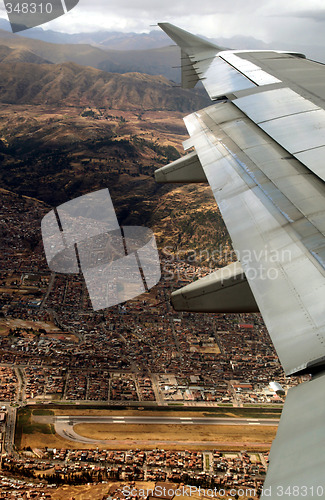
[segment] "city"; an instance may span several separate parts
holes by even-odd
[[[208,265],[197,265],[185,258],[171,258],[168,252],[161,252],[162,281],[149,292],[127,303],[94,313],[91,308],[87,290],[81,276],[56,275],[48,271],[41,246],[34,243],[32,252],[26,241],[37,241],[39,230],[35,221],[47,211],[47,207],[32,203],[22,196],[13,200],[8,194],[8,203],[3,205],[1,217],[7,230],[6,241],[2,240],[0,286],[0,393],[2,438],[1,453],[3,498],[16,498],[14,492],[34,492],[29,498],[55,498],[53,486],[93,483],[104,484],[110,481],[168,483],[206,485],[216,489],[251,488],[257,497],[260,492],[267,467],[267,456],[272,439],[257,442],[256,424],[252,443],[246,436],[246,443],[253,449],[234,449],[234,443],[226,439],[222,450],[210,443],[201,443],[200,452],[193,444],[178,450],[176,445],[161,449],[147,443],[141,450],[136,439],[129,450],[111,441],[111,450],[105,448],[108,440],[86,445],[66,439],[51,447],[53,427],[33,422],[67,409],[76,408],[103,411],[121,408],[119,415],[134,409],[182,410],[186,424],[191,411],[201,412],[241,410],[268,411],[267,416],[279,418],[287,389],[297,383],[297,379],[285,377],[260,314],[235,315],[175,313],[169,304],[168,298],[172,290],[210,272]],[[24,417],[33,428],[28,432],[21,422]],[[277,391],[269,385],[275,380],[284,391]],[[247,423],[251,425],[257,420],[254,413]],[[49,442],[37,441],[37,432]],[[21,230],[25,238],[17,238]]]

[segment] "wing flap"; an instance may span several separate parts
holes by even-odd
[[[182,88],[189,89],[190,89],[194,88],[197,83],[200,79],[193,67],[190,59],[184,50],[181,50],[181,84]]]
[[[219,100],[218,104],[188,116],[185,120],[191,138],[184,142],[184,149],[194,147],[229,231],[236,251],[285,371],[288,375],[304,372],[316,374],[312,380],[289,390],[276,439],[272,445],[269,468],[263,490],[263,498],[295,497],[300,498],[325,497],[323,445],[325,441],[324,423],[325,415],[324,391],[325,343],[325,169],[324,165],[325,145],[325,66],[305,59],[303,55],[268,51],[219,51],[193,40],[189,43],[187,35],[178,36],[177,28],[173,27],[174,40],[180,45],[197,76],[202,82],[212,99]],[[174,293],[189,304],[209,291],[202,280]],[[170,28],[163,24],[162,28],[169,34]]]
[[[275,440],[273,442],[269,458],[269,466],[261,498],[275,499],[280,497],[287,498],[292,497],[300,499],[307,498],[325,498],[325,483],[324,479],[325,457],[324,451],[325,439],[324,425],[325,417],[325,375],[324,373],[311,381],[301,384],[289,390],[285,402]]]
[[[217,117],[216,107],[224,105],[221,103],[186,117],[185,122],[191,135],[191,143],[195,148],[228,229],[239,258],[286,373],[290,374],[305,370],[325,355],[325,324],[321,297],[325,297],[325,270],[306,247],[296,232],[297,228],[290,225],[294,222],[284,211],[280,204],[281,198],[292,207],[291,216],[295,216],[297,225],[301,219],[306,223],[299,230],[305,227],[306,235],[317,231],[295,206],[278,190],[278,200],[259,182],[240,156],[240,151],[225,143],[225,130],[229,133],[229,122],[225,122],[225,127],[219,132],[217,121],[211,122],[211,116]],[[263,143],[263,136],[254,130],[253,137],[248,142],[251,146]],[[246,136],[237,130],[237,139]],[[313,287],[306,287],[306,280],[313,283]],[[320,236],[320,241],[324,243],[324,238]],[[308,190],[308,183],[304,187]]]
[[[175,310],[179,311],[214,312],[230,313],[237,312],[259,312],[255,299],[251,291],[240,263],[235,262],[188,285],[172,293],[171,298],[171,302]]]
[[[190,153],[178,159],[166,166],[159,169],[155,171],[155,178],[156,182],[160,183],[164,183],[168,182],[173,183],[207,183],[207,180],[201,164],[196,153]]]

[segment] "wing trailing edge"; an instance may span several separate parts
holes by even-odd
[[[208,183],[207,179],[199,159],[196,153],[192,152],[187,155],[180,158],[166,166],[163,167],[155,171],[155,180],[159,183]]]
[[[292,497],[300,499],[307,498],[325,498],[325,485],[324,476],[325,460],[324,447],[325,435],[324,431],[325,411],[324,385],[325,381],[324,371],[312,380],[301,384],[289,390],[282,413],[276,437],[273,442],[269,458],[269,466],[261,497],[263,500]]]
[[[242,267],[239,262],[235,262],[204,277],[172,293],[171,298],[171,303],[176,311],[205,312],[229,313],[240,312],[246,313],[251,312],[259,312],[259,310],[246,278]]]
[[[287,375],[313,373],[313,379],[288,391],[276,438],[273,443],[262,498],[325,498],[324,465],[325,371],[325,176],[324,162],[325,148],[325,84],[325,66],[305,59],[301,54],[270,51],[229,51],[213,53],[214,48],[169,24],[165,30],[186,54],[185,63],[193,81],[201,79],[211,99],[219,102],[184,118],[191,138],[184,142],[184,149],[193,147],[212,190],[228,229],[250,286],[283,366]],[[211,281],[206,277],[172,293],[172,303],[177,310],[215,311],[221,303],[223,312],[229,311],[233,300],[239,312],[243,298],[241,286],[249,293],[244,282],[231,286],[240,268],[233,264],[230,281],[220,279],[227,269],[219,269]],[[227,292],[232,290],[239,294],[235,299]],[[189,60],[196,75],[189,68]]]

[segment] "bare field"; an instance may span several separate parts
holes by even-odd
[[[238,426],[230,425],[181,425],[162,424],[158,425],[132,424],[99,424],[94,423],[74,425],[74,429],[79,435],[95,440],[104,440],[91,444],[75,441],[71,441],[57,434],[46,434],[38,431],[21,435],[20,447],[42,448],[46,446],[54,448],[93,449],[97,446],[101,449],[132,449],[139,448],[148,450],[157,447],[173,450],[185,448],[195,450],[217,449],[225,451],[237,451],[244,448],[253,451],[260,451],[269,450],[277,430],[277,426],[249,425]],[[91,416],[143,416],[194,417],[219,416],[217,412],[195,411],[164,411],[129,409],[104,410],[92,409],[51,409],[52,415]],[[221,409],[219,417],[239,417],[243,416],[230,409]],[[267,417],[276,416],[268,413]]]
[[[162,448],[165,450],[190,450],[195,451],[216,450],[227,452],[238,452],[238,450],[245,449],[251,452],[265,452],[270,450],[273,438],[266,442],[262,440],[258,443],[247,441],[240,441],[228,442],[224,441],[202,442],[197,443],[188,441],[176,441],[171,444],[165,441],[161,441],[153,442],[149,440],[145,441],[144,440],[138,441],[126,440],[106,441],[102,444],[98,443],[94,444],[86,443],[80,443],[76,441],[72,441],[62,438],[58,435],[38,434],[23,435],[21,442],[21,447],[42,448],[48,447],[51,448],[80,450],[85,449],[91,450],[95,449],[104,450],[133,450],[137,449],[146,450],[152,450],[156,448]]]
[[[158,111],[144,111],[141,115],[141,119],[139,119],[139,114],[132,111],[112,110],[109,111],[111,115],[115,114],[118,119],[122,115],[127,121],[127,126],[124,135],[121,130],[120,137],[128,138],[132,134],[136,133],[143,138],[149,140],[159,140],[159,144],[165,146],[172,145],[181,152],[184,152],[180,143],[188,138],[187,132],[184,124],[182,112]]]
[[[111,487],[114,483],[109,483],[104,485],[102,484],[92,485],[90,484],[78,486],[69,486],[67,485],[59,487],[56,489],[50,492],[52,500],[66,500],[72,498],[76,500],[102,500],[103,496],[107,495]]]
[[[171,444],[175,448],[189,444],[196,446],[196,444],[215,448],[217,443],[222,443],[228,445],[236,444],[240,443],[243,448],[249,444],[262,445],[266,443],[270,444],[275,437],[277,429],[276,426],[260,426],[245,425],[241,426],[227,425],[190,425],[178,424],[172,425],[168,424],[164,425],[126,424],[88,424],[76,424],[74,427],[75,432],[81,436],[96,440],[123,441],[163,441],[167,444]]]
[[[53,332],[46,334],[45,338],[48,339],[50,338],[63,340],[70,341],[75,343],[79,343],[80,341],[77,336],[67,333],[63,332],[59,333]]]
[[[195,346],[194,349],[192,346],[191,350],[193,349],[193,352],[205,353],[210,354],[220,354],[220,350],[218,346],[216,345],[212,346]]]
[[[114,410],[108,409],[63,409],[51,409],[55,415],[62,416],[66,415],[77,416],[124,416],[141,416],[164,417],[162,416],[171,417],[207,417],[207,412],[203,411],[197,411],[193,410],[185,411],[170,410],[162,411],[148,410],[128,409],[124,410],[118,409]],[[221,414],[220,417],[228,417],[235,418],[236,414],[231,412],[231,410]],[[211,416],[215,416],[212,413]]]
[[[93,449],[97,446],[93,445],[88,445],[84,443],[80,443],[68,440],[63,438],[57,434],[45,434],[38,432],[37,433],[23,434],[21,438],[21,443],[20,447],[21,449],[29,447],[34,448],[46,448],[44,447],[54,448],[85,449]],[[107,448],[107,444],[106,446],[98,446],[101,450]]]
[[[49,332],[59,332],[61,331],[53,322],[34,321],[18,319],[2,319],[0,322],[0,327],[1,331],[5,332],[9,332],[9,329],[20,328],[30,328],[37,329],[42,328]]]
[[[53,500],[66,500],[69,498],[73,498],[76,500],[102,500],[103,496],[110,494],[112,497],[116,488],[122,489],[126,485],[131,488],[130,483],[124,483],[119,481],[117,482],[109,482],[105,484],[74,486],[62,486],[50,491]],[[180,500],[202,500],[203,495],[189,490],[189,487],[185,487],[185,496],[178,494],[176,498]],[[131,487],[146,491],[155,489],[155,483],[151,482],[134,482]],[[175,490],[183,487],[178,484],[168,483],[163,484]],[[214,498],[219,499],[224,499],[228,497],[216,495]],[[245,500],[249,497],[242,495],[239,499]],[[251,494],[249,498],[258,498]]]
[[[21,440],[21,447],[42,448],[46,447],[55,448],[82,449],[92,449],[96,448],[117,450],[126,449],[137,449],[150,450],[157,447],[161,447],[167,450],[174,450],[187,449],[196,451],[217,449],[221,451],[237,451],[241,449],[246,449],[250,451],[268,451],[275,436],[277,427],[249,426],[230,426],[224,425],[220,426],[178,425],[150,425],[150,430],[147,425],[93,424],[78,424],[73,428],[79,434],[95,440],[104,440],[103,443],[83,443],[62,438],[57,434],[43,434],[39,432],[30,434],[23,434]]]

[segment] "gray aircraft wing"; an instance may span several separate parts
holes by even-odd
[[[290,390],[286,401],[277,436],[272,446],[264,496],[275,498],[281,497],[281,486],[287,489],[282,496],[295,496],[299,498],[325,497],[325,482],[320,471],[325,466],[325,423],[324,375],[325,367],[325,86],[325,66],[306,59],[302,54],[277,51],[243,51],[225,50],[168,23],[158,24],[181,48],[182,85],[189,89],[201,80],[213,104],[184,118],[190,137],[183,145],[189,154],[156,172],[157,182],[209,182],[231,238],[239,261],[172,293],[172,302],[176,310],[228,312],[260,311],[263,317],[283,367],[287,375],[313,373],[316,379]]]

